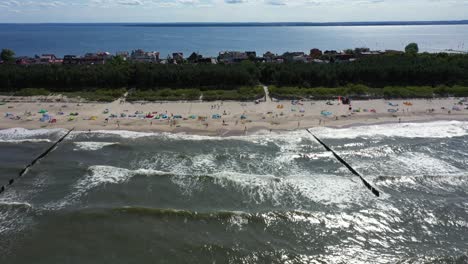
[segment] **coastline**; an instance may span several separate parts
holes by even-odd
[[[69,129],[73,128],[77,131],[100,131],[104,130],[185,134],[211,136],[234,136],[249,135],[258,133],[283,132],[317,127],[340,128],[398,123],[408,123],[429,122],[447,120],[468,121],[468,110],[464,109],[467,105],[459,105],[460,99],[456,98],[444,98],[428,100],[423,99],[407,100],[390,100],[376,99],[361,101],[352,101],[352,112],[347,105],[342,105],[337,101],[300,101],[295,104],[290,101],[283,101],[275,102],[268,100],[261,103],[228,101],[206,102],[193,101],[183,102],[162,102],[122,103],[118,100],[110,103],[78,102],[74,100],[57,102],[52,97],[50,102],[40,102],[38,98],[28,98],[26,102],[18,99],[0,106],[0,112],[2,116],[0,123],[0,129],[20,128],[31,129]],[[56,123],[38,121],[43,115],[38,112],[42,109],[46,110],[51,119],[55,119]],[[161,113],[168,116],[168,119],[153,119]],[[149,114],[155,116],[151,119],[140,116]],[[322,111],[332,113],[328,116],[323,116]],[[396,113],[388,112],[388,109],[398,110]],[[170,118],[178,115],[183,117],[178,119]],[[130,117],[138,112],[140,117]],[[206,120],[199,120],[199,116],[206,117]],[[78,116],[70,116],[70,113],[78,113]],[[113,118],[108,117],[112,114],[119,117]],[[213,119],[213,115],[219,115],[218,119]],[[405,105],[404,102],[411,102],[412,105]],[[16,121],[11,117],[20,117]],[[431,113],[428,109],[435,109]],[[459,111],[452,109],[458,107]],[[105,115],[106,109],[110,110]],[[10,116],[6,117],[7,112]]]

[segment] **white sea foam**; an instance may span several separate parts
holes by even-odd
[[[78,147],[73,150],[81,150],[92,151],[99,150],[107,146],[109,146],[119,144],[118,142],[74,142],[74,144]]]
[[[80,195],[85,191],[89,190],[98,186],[108,184],[118,184],[126,182],[136,175],[158,176],[163,175],[171,175],[171,180],[187,193],[194,189],[201,188],[204,181],[200,181],[200,177],[209,177],[213,179],[213,182],[223,188],[234,188],[247,195],[247,197],[256,203],[260,203],[268,201],[278,204],[282,203],[282,197],[291,196],[298,196],[306,197],[313,201],[329,204],[352,202],[367,195],[365,188],[359,181],[355,180],[351,177],[344,177],[325,175],[295,175],[283,178],[272,175],[265,175],[241,173],[233,171],[221,171],[210,174],[201,173],[197,174],[190,173],[184,174],[148,169],[142,169],[132,170],[108,166],[92,166],[88,175],[77,183],[75,187]],[[362,191],[355,191],[358,189],[362,189]]]
[[[447,138],[468,135],[468,122],[464,121],[435,121],[437,122],[417,123],[385,124],[364,126],[359,126],[347,128],[311,128],[311,132],[322,138],[334,138],[338,139],[345,138],[353,138],[362,137],[366,138],[383,137],[393,137],[416,138]]]
[[[309,130],[321,138],[353,138],[362,137],[366,138],[381,137],[429,138],[447,138],[468,135],[468,122],[464,121],[437,121],[433,122],[410,123],[392,124],[386,124],[358,126],[347,128],[338,128],[316,127]],[[96,130],[91,132],[83,131],[73,131],[69,138],[82,134],[103,135],[101,136],[112,135],[127,139],[133,139],[145,137],[161,137],[169,139],[198,141],[203,140],[226,140],[227,137],[195,135],[180,133],[176,134],[164,132],[140,132],[121,130]],[[310,139],[310,134],[303,130],[298,130],[294,131],[266,133],[262,131],[246,136],[236,136],[228,137],[228,139],[247,141],[263,145],[271,142],[284,141],[299,141],[304,138]],[[47,135],[66,130],[60,129],[40,129],[30,130],[22,128],[13,128],[9,129],[0,130],[0,140],[24,139]]]
[[[158,132],[140,132],[124,130],[95,130],[90,132],[86,131],[73,131],[70,135],[70,139],[82,134],[87,134],[105,137],[106,135],[117,136],[127,139],[135,139],[147,137],[156,137],[174,140],[182,140],[199,141],[208,140],[213,141],[220,140],[220,141],[228,139],[247,141],[259,144],[265,144],[279,140],[286,140],[290,141],[294,138],[300,139],[303,137],[309,137],[310,135],[306,132],[301,130],[297,131],[281,132],[275,132],[266,134],[260,131],[251,135],[243,136],[232,136],[228,137],[216,136],[210,136],[180,133]],[[284,136],[286,132],[287,137]]]
[[[32,208],[32,206],[31,204],[27,202],[23,202],[9,201],[0,200],[0,206],[6,206],[17,207],[21,207]]]
[[[464,121],[435,121],[433,122],[427,122],[413,123],[366,125],[347,128],[335,128],[319,127],[311,128],[310,131],[320,137],[325,138],[352,138],[363,137],[367,138],[380,137],[394,137],[417,138],[447,138],[468,135],[468,122]],[[226,137],[195,135],[180,133],[176,134],[164,132],[160,133],[146,132],[137,132],[121,130],[117,131],[113,130],[98,130],[91,133],[115,135],[124,138],[161,137],[178,140],[189,140],[193,141],[206,140],[226,140]],[[259,144],[264,144],[280,140],[299,140],[302,138],[310,138],[310,134],[302,130],[268,133],[262,131],[246,136],[234,136],[228,137],[230,139],[248,141]],[[84,134],[89,132],[80,132]]]
[[[459,169],[440,159],[432,157],[427,154],[416,152],[409,153],[404,153],[400,155],[396,155],[393,159],[400,163],[398,167],[403,169],[407,171],[411,175],[443,175],[456,174],[461,172]]]
[[[66,130],[60,129],[36,129],[32,130],[21,128],[12,128],[8,129],[0,130],[0,142],[12,142],[16,143],[23,142],[45,142],[50,140],[44,138],[56,133],[63,132]]]
[[[44,142],[51,142],[51,140],[47,139],[0,139],[0,143],[20,143],[29,142],[33,143]]]
[[[122,130],[95,130],[91,132],[85,131],[75,131],[72,133],[73,135],[86,134],[91,134],[96,135],[94,134],[108,135],[119,136],[119,137],[128,139],[146,137],[157,136],[161,134],[162,133],[150,132],[141,132]]]
[[[94,188],[101,185],[110,184],[117,184],[126,182],[130,179],[135,175],[141,174],[146,175],[163,175],[168,173],[160,171],[144,169],[132,170],[110,166],[91,166],[89,169],[90,173],[89,173],[81,180],[75,185],[76,189],[86,190]]]
[[[25,228],[25,215],[34,207],[30,203],[26,202],[13,201],[10,197],[3,197],[0,200],[0,235],[12,231],[19,231]]]

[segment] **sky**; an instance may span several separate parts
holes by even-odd
[[[104,22],[343,22],[366,21],[395,21],[462,20],[468,19],[468,0],[0,0],[0,23],[38,23],[55,22],[59,23]]]

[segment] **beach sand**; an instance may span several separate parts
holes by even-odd
[[[262,130],[282,131],[309,128],[318,126],[337,127],[346,127],[354,125],[364,125],[397,122],[419,122],[441,120],[468,120],[468,110],[464,109],[467,105],[458,105],[460,98],[449,98],[426,100],[421,99],[413,100],[373,100],[351,101],[353,111],[360,108],[360,112],[349,111],[349,105],[343,105],[336,101],[330,101],[333,105],[326,104],[329,101],[301,101],[295,105],[290,101],[282,101],[276,102],[269,100],[260,103],[231,101],[201,102],[197,101],[175,102],[122,103],[118,100],[108,103],[84,102],[60,97],[30,97],[26,98],[0,96],[0,101],[5,101],[5,105],[0,105],[1,120],[0,129],[15,128],[37,129],[42,128],[62,128],[67,129],[74,128],[79,131],[98,130],[123,130],[147,132],[166,132],[223,136],[249,134]],[[170,120],[131,117],[127,115],[133,115],[138,111],[145,115],[149,113],[167,114]],[[42,109],[47,110],[52,119],[56,119],[56,123],[41,122],[42,113],[37,113]],[[332,112],[330,116],[321,115],[321,111]],[[70,113],[80,113],[70,121]],[[183,119],[170,119],[174,115],[181,115]],[[199,115],[207,117],[205,121],[198,120]],[[221,115],[221,119],[212,119],[215,114]],[[189,119],[190,115],[195,115],[198,119]],[[112,113],[119,118],[108,118]],[[86,120],[94,115],[97,120]],[[458,106],[461,110],[453,110],[453,106]],[[388,109],[399,110],[393,114]],[[399,105],[390,107],[389,102]],[[405,105],[404,102],[411,102],[413,105]],[[246,119],[241,119],[241,115],[245,115]],[[109,113],[103,114],[107,108]],[[120,117],[122,113],[128,117]],[[12,115],[6,117],[7,112]],[[21,119],[15,121],[16,116]],[[282,104],[282,109],[278,108]]]

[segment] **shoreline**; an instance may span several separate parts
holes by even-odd
[[[393,121],[389,120],[388,121],[361,123],[363,122],[350,123],[343,125],[320,126],[293,128],[295,129],[273,129],[270,131],[265,127],[254,127],[246,133],[241,130],[206,131],[188,128],[183,128],[171,131],[153,129],[149,130],[114,129],[98,129],[100,130],[75,129],[73,133],[92,133],[101,132],[101,133],[122,131],[120,132],[145,133],[165,133],[175,135],[205,136],[210,137],[234,137],[254,135],[267,135],[271,133],[279,134],[303,130],[310,128],[315,128],[319,127],[335,129],[342,129],[360,127],[366,127],[383,125],[394,124],[399,124],[399,121]],[[405,125],[403,124],[428,123],[441,121],[452,122],[450,121],[468,122],[468,116],[461,118],[447,118],[441,117],[433,119],[418,119],[401,122],[400,124]],[[25,129],[34,131],[40,129],[50,130],[55,129],[59,129],[68,130],[72,128],[68,127],[60,127],[60,126],[40,128],[12,127],[0,125],[0,131],[10,129]]]
[[[468,112],[466,100],[454,98],[435,99],[395,100],[389,101],[381,99],[375,99],[359,101],[352,101],[352,110],[336,101],[284,101],[275,102],[268,100],[257,104],[253,102],[222,101],[210,102],[147,102],[139,104],[131,103],[122,103],[118,100],[110,103],[76,102],[50,102],[44,103],[33,97],[26,102],[7,103],[0,106],[0,112],[3,116],[0,120],[0,129],[18,128],[33,129],[52,129],[57,128],[70,129],[74,127],[76,131],[93,131],[100,130],[146,132],[230,137],[255,134],[260,131],[271,132],[285,132],[317,127],[342,128],[398,123],[415,123],[441,121],[445,120],[468,121]],[[38,112],[45,109],[51,120],[55,119],[54,124],[46,120],[38,121],[44,115]],[[167,115],[167,119],[154,119],[159,115],[163,116]],[[78,113],[78,116],[70,116],[70,113]],[[405,102],[411,102],[411,105],[404,105]],[[390,108],[397,112],[388,112]],[[146,114],[153,118],[144,118]],[[109,118],[112,113],[115,117]],[[324,112],[330,115],[325,116]],[[178,116],[182,118],[173,118]]]

